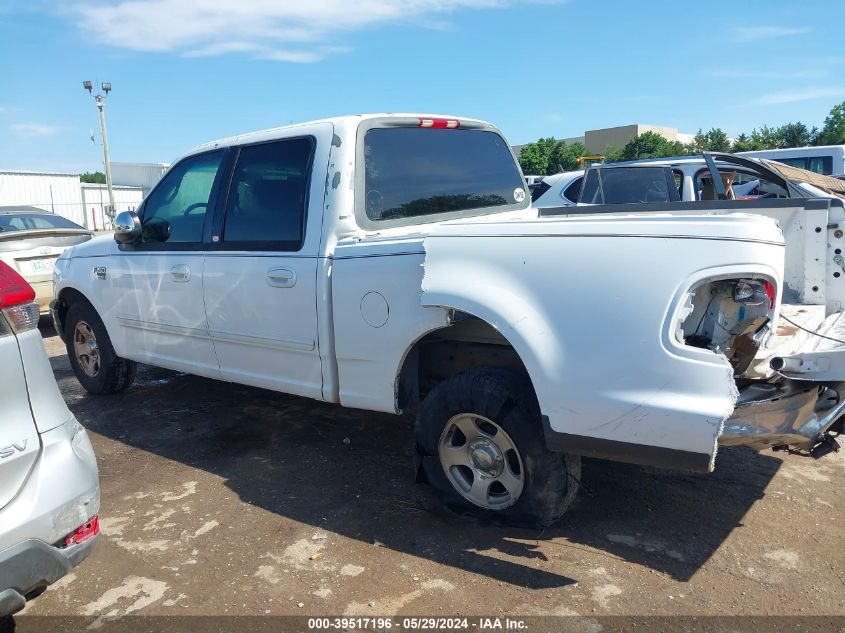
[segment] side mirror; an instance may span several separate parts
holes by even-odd
[[[114,239],[119,243],[126,244],[134,242],[140,238],[142,229],[140,220],[135,212],[131,211],[123,211],[116,215],[114,221]]]

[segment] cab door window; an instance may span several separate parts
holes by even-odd
[[[221,242],[214,244],[215,249],[243,250],[299,251],[303,244],[310,177],[315,145],[314,137],[300,137],[241,147],[237,159],[229,186]]]
[[[215,182],[224,154],[223,149],[189,157],[179,163],[168,172],[144,202],[142,225],[142,244],[198,244],[202,242],[205,222],[212,200]]]

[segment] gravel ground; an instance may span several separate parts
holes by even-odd
[[[820,460],[738,449],[721,451],[715,474],[700,476],[597,461],[585,461],[581,496],[559,526],[540,532],[485,524],[445,511],[412,476],[413,419],[360,411],[145,367],[134,386],[121,396],[97,397],[84,393],[72,374],[62,344],[46,323],[42,328],[58,382],[70,408],[91,433],[101,470],[103,539],[88,560],[27,607],[25,614],[82,615],[107,621],[129,614],[186,615],[357,615],[618,615],[737,614],[845,615],[845,506],[841,484],[845,481],[845,451]]]

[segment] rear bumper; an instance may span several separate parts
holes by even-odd
[[[54,547],[50,544],[63,542],[64,538],[100,511],[98,471],[92,446],[85,430],[72,416],[67,422],[40,435],[41,443],[40,455],[26,482],[13,499],[0,510],[0,616],[11,606],[17,611],[22,605],[18,598],[46,586],[66,574],[68,570],[87,556],[93,546],[93,538],[67,548]]]
[[[825,434],[845,413],[845,391],[840,383],[837,390],[807,382],[786,380],[776,385],[763,384],[754,386],[743,392],[733,414],[726,422],[718,444],[725,446],[746,446],[758,450],[780,446],[786,446],[810,451],[823,440]]]
[[[55,547],[36,539],[29,539],[0,552],[0,617],[10,615],[22,609],[25,605],[27,595],[46,587],[64,576],[90,554],[98,539],[98,535],[88,539],[80,544],[64,548]]]
[[[53,289],[53,283],[51,279],[47,281],[29,282],[35,291],[35,296],[34,301],[38,304],[41,314],[45,314],[49,312],[49,306],[54,296]]]

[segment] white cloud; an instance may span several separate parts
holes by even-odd
[[[10,125],[9,130],[17,136],[26,137],[43,137],[50,136],[58,132],[59,128],[55,126],[40,123],[31,122],[27,123],[19,123]]]
[[[759,105],[777,105],[807,101],[825,98],[837,98],[845,95],[845,86],[840,86],[836,87],[812,87],[800,89],[787,89],[766,94],[757,99],[755,103]]]
[[[343,33],[388,23],[439,24],[439,17],[463,9],[487,9],[508,6],[520,0],[309,0],[305,2],[290,0],[114,0],[106,3],[84,0],[73,8],[79,28],[109,45],[140,51],[173,53],[191,57],[203,57],[236,53],[246,54],[255,58],[301,63],[316,62],[331,54],[349,49],[332,45]]]
[[[736,27],[731,30],[734,40],[738,42],[751,42],[766,39],[779,38],[807,33],[811,31],[810,27],[802,26],[789,27],[787,26],[744,26],[740,27]]]

